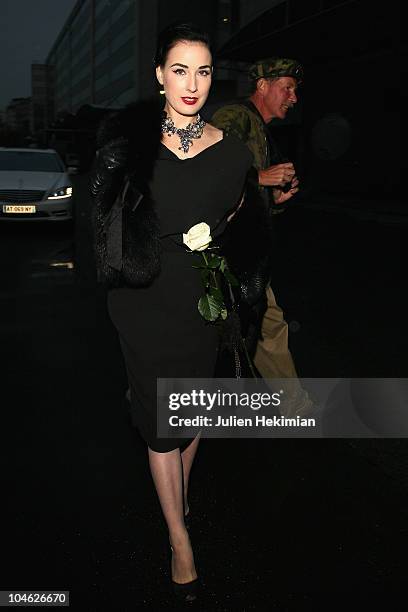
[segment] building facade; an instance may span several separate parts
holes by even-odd
[[[78,0],[48,55],[46,63],[54,73],[54,118],[67,113],[75,114],[81,106],[88,104],[106,107],[122,106],[138,99],[150,96],[157,91],[153,63],[157,33],[168,24],[177,20],[193,21],[209,32],[216,47],[224,43],[239,26],[240,0],[208,0],[204,3],[190,0],[104,0]]]
[[[138,39],[137,16],[139,3],[135,0],[78,0],[72,12],[47,57],[47,64],[54,69],[54,99],[56,116],[66,113],[75,113],[83,104],[96,104],[106,106],[127,104],[137,93],[136,77],[138,65]]]
[[[31,123],[31,97],[26,97],[24,98],[13,98],[6,108],[5,115],[7,128],[11,131],[20,133],[25,135],[29,135]]]
[[[31,113],[31,131],[34,136],[41,139],[45,129],[49,126],[52,121],[54,113],[53,110],[53,67],[46,64],[34,63],[31,67],[32,100]]]

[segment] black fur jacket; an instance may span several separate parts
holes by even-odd
[[[91,192],[93,199],[92,219],[96,265],[98,279],[108,287],[149,285],[160,272],[161,245],[159,220],[149,190],[149,185],[161,138],[161,112],[157,105],[149,101],[142,101],[104,119],[98,132],[97,141],[97,152],[91,175]],[[260,321],[266,308],[265,289],[270,280],[270,226],[271,218],[258,191],[256,170],[248,172],[243,203],[217,240],[221,252],[227,259],[230,268],[240,283],[237,300],[244,337],[248,335],[251,327],[254,344],[259,333]]]

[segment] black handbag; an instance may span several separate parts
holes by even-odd
[[[103,224],[103,232],[105,236],[106,244],[106,262],[110,268],[118,272],[122,272],[123,262],[123,212],[125,207],[126,199],[130,184],[128,178],[126,178],[123,187],[120,191],[110,211]],[[140,193],[138,198],[132,208],[132,211],[135,212],[144,196]]]
[[[129,178],[125,177],[121,188],[107,215],[99,221],[99,237],[97,241],[97,263],[98,281],[103,283],[107,288],[119,287],[123,286],[138,287],[149,285],[160,271],[160,245],[158,223],[150,197],[146,196],[131,182]]]

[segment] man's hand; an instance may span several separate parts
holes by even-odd
[[[263,170],[258,170],[258,178],[259,184],[263,186],[274,187],[282,187],[286,184],[291,182],[295,175],[295,170],[293,165],[290,161],[286,163],[284,163],[271,166]]]
[[[273,194],[274,204],[278,205],[282,204],[291,198],[299,191],[299,181],[295,175],[291,182],[291,187],[286,193],[279,189],[273,189]]]

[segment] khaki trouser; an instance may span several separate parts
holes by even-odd
[[[283,312],[277,304],[272,290],[269,285],[266,291],[267,297],[267,309],[262,322],[262,338],[258,343],[254,359],[254,364],[264,379],[280,379],[289,378],[286,395],[287,399],[282,406],[284,416],[291,416],[309,412],[312,408],[313,404],[308,395],[302,388],[298,380],[296,369],[288,345],[288,326],[283,317]]]
[[[255,365],[263,378],[297,378],[297,374],[291,354],[288,347],[288,326],[283,317],[283,312],[277,304],[272,290],[269,285],[266,291],[267,299],[267,308],[262,323],[262,338],[258,343],[254,359]]]

